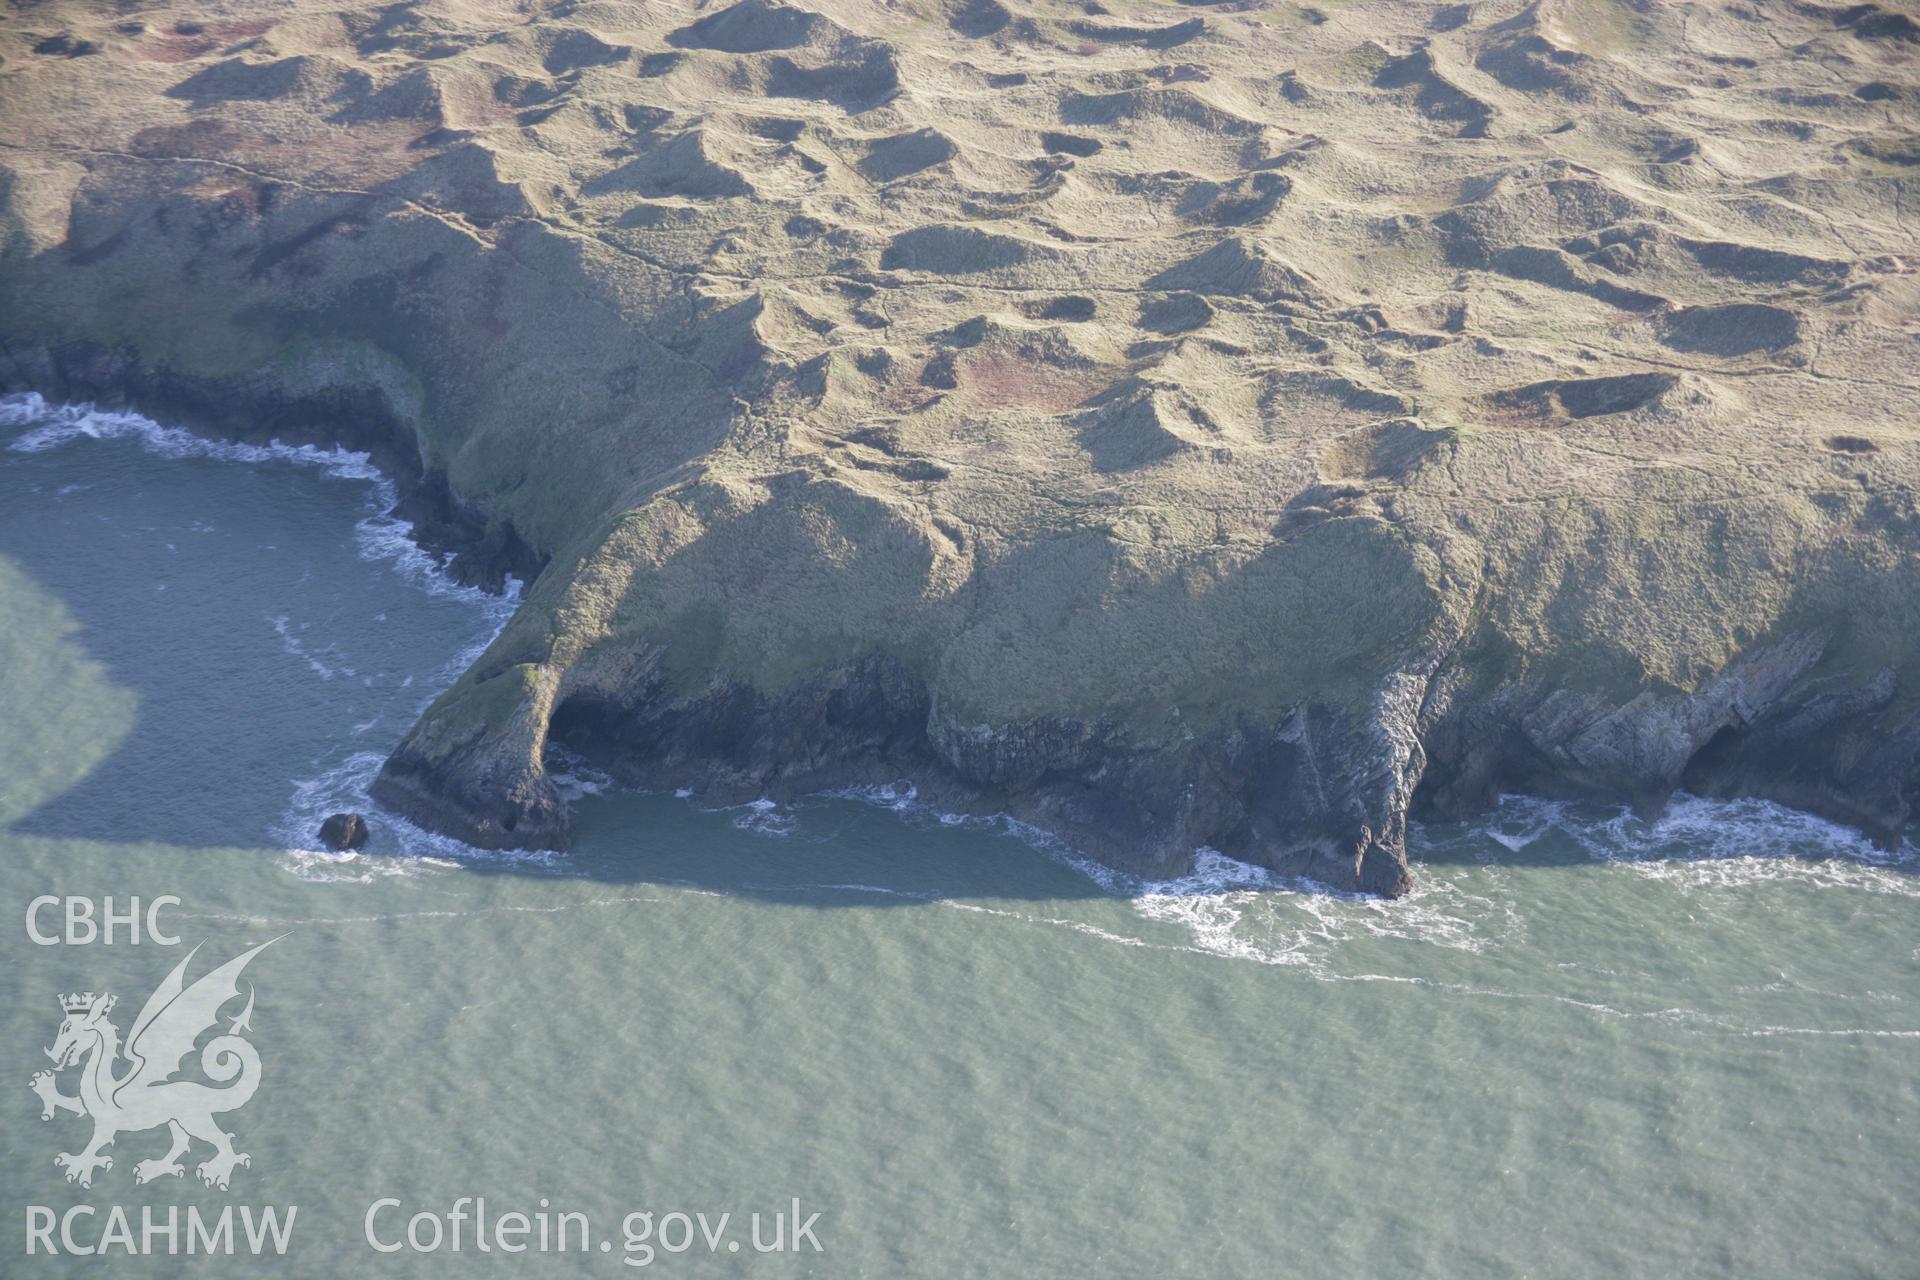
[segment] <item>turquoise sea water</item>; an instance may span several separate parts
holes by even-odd
[[[210,445],[143,422],[13,400],[0,413],[0,1273],[7,1276],[563,1274],[898,1276],[1920,1276],[1920,858],[1879,854],[1840,829],[1766,805],[1683,801],[1655,826],[1612,811],[1510,799],[1483,823],[1417,832],[1418,892],[1398,904],[1340,897],[1211,856],[1181,882],[1139,884],[1006,823],[946,819],[893,791],[715,811],[691,797],[620,794],[576,765],[580,844],[567,856],[481,855],[379,815],[374,849],[342,858],[309,850],[319,817],[355,806],[381,756],[512,607],[445,582],[380,512],[392,494],[357,458]],[[28,1085],[62,1024],[61,992],[112,990],[120,1032],[196,942],[187,980],[280,934],[249,966],[221,1029],[255,996],[246,1034],[263,1063],[257,1095],[220,1121],[250,1159],[221,1191],[196,1179],[197,1146],[179,1176],[136,1185],[135,1164],[165,1152],[165,1130],[121,1133],[88,1189],[66,1182],[53,1157],[85,1146],[88,1121],[42,1108]],[[297,1208],[283,1257],[72,1256],[33,1234],[49,1217],[97,1245],[114,1206],[140,1214]],[[488,1215],[585,1214],[565,1253],[476,1249],[381,1252],[366,1237],[394,1245],[416,1211],[445,1217],[463,1197],[485,1197]],[[36,945],[25,926],[35,896],[154,899],[181,945]],[[762,1252],[777,1211],[790,1246],[794,1200],[815,1219],[797,1251]]]

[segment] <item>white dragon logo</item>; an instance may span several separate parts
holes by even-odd
[[[123,1052],[132,1067],[118,1076],[113,1069],[123,1053],[118,1030],[108,1017],[116,1001],[112,994],[87,992],[60,997],[64,1018],[54,1045],[45,1051],[56,1066],[33,1075],[29,1085],[42,1101],[42,1121],[63,1110],[94,1119],[93,1137],[81,1154],[61,1153],[54,1158],[68,1181],[90,1188],[95,1171],[112,1169],[112,1158],[101,1153],[118,1135],[167,1125],[173,1143],[165,1156],[135,1164],[136,1183],[183,1174],[181,1160],[195,1138],[212,1145],[216,1152],[196,1169],[203,1183],[226,1190],[234,1167],[251,1163],[215,1121],[215,1116],[238,1109],[251,1099],[259,1085],[261,1068],[257,1050],[239,1033],[249,1029],[254,1004],[251,986],[244,1011],[200,1050],[200,1067],[207,1078],[225,1087],[173,1079],[203,1033],[218,1025],[220,1008],[240,994],[236,980],[247,964],[277,938],[255,947],[186,986],[182,977],[198,946],[163,979],[134,1021]],[[61,1094],[54,1073],[82,1063],[78,1097]]]

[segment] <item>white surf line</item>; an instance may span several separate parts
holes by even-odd
[[[22,432],[5,447],[14,452],[43,452],[83,440],[131,440],[154,456],[171,459],[199,458],[239,463],[283,462],[317,469],[329,476],[370,485],[365,515],[354,526],[358,557],[370,563],[385,563],[400,579],[432,596],[458,600],[477,607],[483,616],[482,634],[458,651],[426,681],[417,715],[492,644],[518,607],[523,584],[510,577],[501,596],[455,582],[412,538],[413,524],[387,515],[398,501],[398,486],[362,452],[272,442],[262,445],[219,440],[161,424],[133,411],[102,411],[89,404],[54,405],[32,392],[0,397],[0,426]],[[324,812],[312,812],[302,799],[323,800],[333,808],[378,813],[389,830],[399,836],[400,857],[449,857],[459,862],[499,860],[553,864],[556,858],[541,851],[481,849],[426,830],[378,806],[364,793],[378,767],[368,773],[359,752],[316,778],[296,781],[294,803],[269,832],[296,861],[295,875],[310,871],[320,862],[338,863],[323,851],[300,847]],[[323,679],[339,673],[317,659],[292,635],[285,619],[271,619],[289,652],[306,660]],[[332,879],[371,881],[371,869],[367,876]]]
[[[1061,918],[1033,915],[939,898],[935,904],[947,908],[1015,920],[1041,926],[1061,927],[1105,941],[1132,947],[1171,951],[1191,952],[1196,948],[1156,943],[1134,936],[1116,934],[1085,922]]]
[[[1137,907],[1150,899],[1179,904],[1191,914],[1157,915],[1148,909],[1147,918],[1188,925],[1199,945],[1171,946],[1133,938],[1128,944],[1189,952],[1218,959],[1251,961],[1272,967],[1299,968],[1316,981],[1381,982],[1424,987],[1445,994],[1503,999],[1549,1000],[1596,1015],[1626,1020],[1696,1021],[1724,1034],[1837,1036],[1858,1035],[1900,1039],[1920,1037],[1920,1031],[1747,1026],[1731,1019],[1684,1009],[1633,1011],[1553,992],[1512,992],[1409,975],[1334,973],[1329,950],[1353,938],[1328,931],[1333,922],[1307,907],[1322,928],[1295,933],[1292,946],[1273,950],[1231,932],[1243,917],[1237,908],[1257,899],[1262,891],[1296,903],[1357,903],[1374,912],[1401,912],[1424,894],[1391,902],[1344,893],[1308,880],[1293,880],[1203,849],[1194,872],[1173,881],[1141,884],[1130,897]],[[1864,847],[1870,853],[1863,860],[1880,867],[1887,856],[1856,835],[1813,816],[1793,813],[1799,831],[1823,837],[1839,834],[1842,851],[1832,856],[1843,858]],[[1070,851],[1061,860],[1105,886],[1124,883],[1131,878]],[[1001,815],[1001,820],[1043,853],[1066,848],[1055,836]],[[1400,929],[1375,929],[1369,917],[1353,920],[1373,936],[1442,943]],[[1529,805],[1552,806],[1552,825],[1561,825],[1567,805],[1515,796]],[[1770,820],[1781,808],[1766,802],[1751,802],[1762,807],[1756,817]],[[1512,904],[1467,895],[1487,907],[1502,905],[1511,919]],[[1201,919],[1208,907],[1225,907],[1219,920]],[[1894,859],[1901,862],[1911,859],[1911,845]],[[1432,912],[1429,918],[1472,925]],[[1478,953],[1483,947],[1465,944],[1454,948]],[[1422,883],[1430,888],[1446,883],[1428,877]],[[1785,852],[1775,856],[1798,860],[1806,856]],[[1089,925],[1083,932],[1107,933]],[[1602,858],[1619,864],[1629,859]]]
[[[1635,1011],[1552,992],[1513,992],[1435,980],[1416,975],[1366,974],[1345,975],[1315,970],[1314,966],[1281,963],[1282,967],[1304,967],[1315,981],[1384,983],[1425,987],[1439,994],[1503,999],[1551,1001],[1593,1014],[1623,1020],[1640,1020],[1746,1037],[1791,1036],[1920,1039],[1920,1030],[1860,1028],[1808,1028],[1772,1025],[1749,1026],[1724,1017],[1681,1007]],[[1132,947],[1228,960],[1243,958],[1199,946],[1160,943],[1135,936],[1116,934],[1083,921],[1032,914],[956,901],[932,894],[852,883],[789,886],[742,886],[757,892],[839,890],[903,897],[942,907],[1047,927],[1060,927],[1104,941]],[[517,907],[478,910],[471,913],[420,913],[425,914],[491,914],[494,910],[550,913],[586,906],[665,901],[645,898],[608,898],[562,907],[541,908]],[[704,896],[730,896],[710,890],[694,890]]]
[[[324,449],[310,445],[289,445],[274,441],[264,445],[225,441],[162,425],[135,412],[98,410],[90,404],[51,405],[37,394],[29,392],[0,397],[0,426],[26,430],[6,447],[12,452],[44,452],[82,439],[95,440],[132,439],[154,455],[173,459],[198,458],[247,463],[281,461],[318,468],[335,477],[386,485],[392,492],[392,482],[373,465],[368,454],[338,448]]]
[[[930,814],[943,826],[963,825],[990,828],[1017,838],[1044,857],[1088,879],[1112,898],[1129,902],[1142,918],[1185,928],[1197,942],[1180,946],[1112,933],[1084,922],[1010,914],[1036,922],[1047,921],[1129,945],[1285,966],[1313,967],[1317,958],[1309,950],[1316,945],[1333,946],[1357,936],[1350,928],[1371,937],[1402,938],[1476,953],[1496,944],[1476,936],[1473,922],[1447,914],[1426,900],[1456,895],[1490,910],[1499,907],[1510,930],[1517,934],[1521,925],[1511,902],[1498,903],[1442,880],[1423,881],[1409,898],[1392,901],[1341,891],[1305,877],[1287,877],[1203,847],[1197,851],[1194,871],[1170,881],[1146,881],[1097,862],[1046,830],[1004,814],[968,815],[941,812],[918,800],[917,787],[906,779],[890,784],[845,788],[819,793],[828,798],[856,801],[899,814]],[[1264,895],[1299,906],[1319,927],[1299,930],[1285,947],[1262,946],[1233,932],[1247,907]],[[1357,908],[1364,913],[1338,923],[1322,913],[1321,905]],[[931,894],[926,900],[943,905],[956,905]]]
[[[1574,841],[1595,860],[1619,865],[1676,868],[1703,868],[1718,864],[1787,863],[1813,867],[1834,863],[1874,869],[1909,869],[1920,873],[1920,851],[1910,839],[1893,851],[1879,848],[1863,833],[1805,812],[1760,799],[1711,800],[1682,793],[1674,797],[1663,815],[1649,824],[1636,818],[1628,806],[1612,806],[1612,816],[1594,822],[1573,816],[1573,803],[1507,794],[1500,796],[1489,818],[1468,828],[1469,834],[1486,837],[1517,853],[1552,829]],[[1498,828],[1512,824],[1526,828],[1518,837]]]
[[[303,879],[370,882],[375,874],[383,876],[407,875],[426,867],[456,868],[476,863],[508,864],[556,876],[583,875],[562,852],[547,850],[478,848],[446,835],[421,828],[370,800],[369,789],[385,760],[384,752],[357,750],[323,773],[294,783],[290,806],[268,832],[297,864],[291,870]],[[346,810],[376,814],[401,846],[394,852],[380,849],[338,852],[314,849],[305,845],[326,815]],[[351,865],[362,865],[368,873],[362,876],[318,876],[305,873]]]
[[[274,630],[281,640],[283,649],[290,655],[302,659],[312,671],[323,679],[332,680],[339,672],[323,663],[306,649],[301,641],[293,635],[289,617],[281,615],[268,618]],[[353,671],[347,670],[345,674],[353,675]]]
[[[1084,921],[1033,914],[963,902],[934,893],[913,891],[856,883],[822,883],[785,886],[757,885],[742,886],[742,892],[797,894],[807,892],[832,891],[860,893],[898,897],[928,905],[1004,918],[1040,926],[1061,927],[1121,945],[1169,951],[1197,951],[1197,948],[1158,943],[1137,936],[1117,934]]]

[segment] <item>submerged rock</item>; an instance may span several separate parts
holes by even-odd
[[[370,838],[370,829],[362,816],[356,813],[336,813],[326,818],[320,826],[318,835],[324,847],[335,852],[364,848]]]

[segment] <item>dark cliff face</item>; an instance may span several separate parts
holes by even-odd
[[[1224,731],[1147,738],[1118,724],[1052,720],[991,727],[945,716],[927,691],[894,661],[875,656],[769,696],[738,684],[675,698],[654,678],[614,697],[591,689],[561,695],[548,738],[649,788],[688,788],[723,804],[910,779],[927,802],[971,813],[1005,813],[1048,829],[1109,864],[1153,880],[1184,873],[1199,846],[1337,889],[1399,897],[1412,886],[1405,847],[1408,816],[1471,817],[1508,791],[1627,803],[1651,819],[1678,790],[1715,797],[1765,797],[1858,827],[1888,846],[1903,839],[1920,779],[1920,711],[1900,703],[1890,670],[1854,685],[1821,670],[1822,640],[1803,634],[1755,655],[1692,692],[1645,693],[1621,703],[1534,682],[1508,683],[1483,696],[1462,696],[1453,672],[1385,691],[1365,718],[1337,706],[1304,704],[1277,720],[1246,719]],[[502,780],[464,754],[443,765],[403,748],[383,773],[381,798],[413,816],[479,841],[565,846],[566,812],[523,773]],[[503,796],[523,798],[510,817],[498,816]]]
[[[777,798],[910,777],[928,799],[976,813],[1004,812],[1051,830],[1113,865],[1153,879],[1181,874],[1201,845],[1343,890],[1398,895],[1411,887],[1405,857],[1405,799],[1418,772],[1359,717],[1337,704],[1305,704],[1276,719],[1248,719],[1225,730],[1144,738],[1117,724],[1046,718],[1007,725],[966,724],[941,714],[930,691],[895,661],[875,655],[771,695],[735,683],[692,697],[672,697],[657,678],[613,696],[591,689],[561,693],[545,734],[512,715],[461,742],[408,740],[393,754],[374,785],[375,798],[412,820],[486,848],[565,848],[570,840],[571,817],[538,763],[547,738],[597,759],[640,786],[689,786],[719,802]],[[424,467],[419,446],[378,385],[290,387],[275,379],[197,376],[146,367],[135,352],[75,343],[53,348],[0,336],[0,393],[32,390],[55,400],[131,408],[221,439],[337,446],[368,453],[401,487],[396,516],[413,521],[415,538],[459,580],[498,591],[507,576],[535,580],[547,562],[511,526],[453,495],[442,472]]]
[[[407,742],[382,771],[377,798],[412,819],[487,847],[565,847],[571,818],[537,762],[548,738],[607,764],[638,785],[690,787],[721,803],[911,778],[929,801],[973,812],[1005,812],[1051,830],[1110,863],[1149,878],[1179,874],[1200,845],[1341,889],[1398,895],[1411,885],[1404,848],[1408,813],[1456,816],[1478,811],[1504,790],[1627,801],[1651,815],[1677,788],[1712,796],[1760,795],[1858,826],[1886,844],[1903,838],[1920,776],[1920,717],[1889,667],[1852,682],[1822,670],[1823,642],[1807,634],[1748,658],[1691,693],[1646,694],[1621,702],[1528,681],[1472,690],[1444,663],[1425,699],[1363,717],[1337,705],[1301,704],[1282,717],[1252,718],[1197,734],[1145,735],[1118,723],[1053,718],[989,726],[944,714],[925,684],[885,655],[870,656],[771,695],[730,683],[690,696],[672,695],[658,673],[623,689],[559,688],[547,729],[510,716],[464,744]],[[459,501],[439,472],[424,468],[408,429],[375,386],[289,389],[272,381],[194,377],[147,369],[132,354],[76,344],[54,349],[0,341],[0,388],[141,409],[222,438],[332,444],[368,452],[402,484],[401,514],[463,580],[497,586],[509,574],[533,580],[545,563],[510,527]]]
[[[652,788],[692,788],[708,801],[786,800],[821,791],[909,779],[926,801],[966,812],[1006,814],[1045,828],[1106,863],[1152,880],[1182,874],[1202,845],[1343,890],[1398,896],[1411,886],[1405,859],[1404,802],[1412,778],[1378,735],[1336,706],[1302,706],[1278,722],[1249,720],[1224,732],[1147,739],[1117,724],[1048,720],[993,727],[959,722],[943,714],[928,691],[895,661],[876,655],[769,696],[737,684],[674,698],[654,679],[613,696],[594,690],[562,693],[547,738],[610,769],[627,782]],[[407,815],[482,843],[564,847],[569,835],[566,813],[527,774],[496,763],[528,757],[486,743],[438,757],[402,746],[382,773],[375,795]]]
[[[456,581],[499,593],[509,577],[532,581],[547,562],[508,522],[453,493],[444,472],[426,462],[412,425],[377,382],[356,379],[322,380],[300,387],[272,374],[241,378],[191,374],[146,364],[133,348],[110,349],[84,340],[53,345],[10,336],[0,326],[0,392],[33,391],[56,403],[91,403],[105,409],[128,408],[173,425],[222,439],[250,443],[276,441],[363,452],[395,481],[401,498],[392,514],[413,524],[413,537]]]
[[[1862,676],[1833,669],[1823,637],[1802,632],[1752,653],[1690,691],[1645,689],[1623,699],[1534,679],[1475,684],[1451,647],[1429,661],[1435,676],[1390,679],[1366,710],[1315,702],[1194,732],[1149,733],[1121,721],[1048,718],[989,724],[946,712],[922,679],[884,653],[853,661],[770,694],[734,681],[676,694],[655,656],[618,679],[518,672],[465,736],[435,736],[431,717],[394,753],[375,786],[378,800],[411,819],[485,847],[566,847],[572,819],[543,771],[549,740],[596,760],[635,785],[692,788],[714,801],[731,802],[911,779],[928,801],[962,811],[1009,814],[1052,831],[1102,860],[1150,879],[1180,874],[1201,846],[1338,889],[1396,896],[1411,888],[1405,845],[1408,814],[1456,817],[1478,812],[1504,790],[1628,802],[1652,816],[1677,789],[1712,796],[1762,796],[1857,826],[1887,845],[1903,838],[1920,784],[1920,714],[1892,666]],[[222,438],[303,442],[367,451],[401,482],[401,514],[463,580],[496,585],[508,574],[534,580],[546,562],[508,527],[458,499],[420,453],[378,388],[288,388],[273,381],[193,377],[146,369],[132,354],[78,345],[54,349],[0,341],[0,388],[137,408]]]
[[[1645,693],[1622,704],[1538,682],[1517,682],[1477,696],[1452,691],[1435,698],[1422,729],[1430,760],[1415,802],[1415,813],[1451,818],[1479,812],[1505,791],[1629,803],[1643,817],[1656,817],[1677,791],[1717,798],[1760,797],[1856,827],[1886,848],[1903,841],[1920,787],[1920,707],[1890,667],[1864,674],[1826,665],[1827,639],[1809,631],[1755,653],[1689,692]]]

